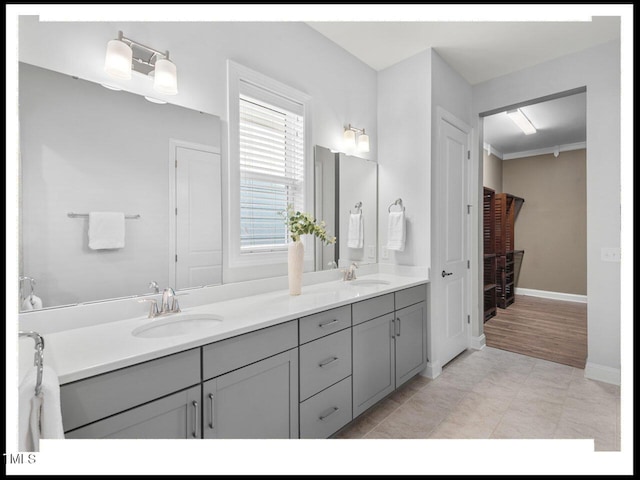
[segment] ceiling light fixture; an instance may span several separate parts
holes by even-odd
[[[350,123],[345,129],[343,133],[344,146],[348,149],[356,149],[356,134],[358,134],[357,143],[357,149],[362,152],[370,152],[369,136],[365,132],[364,128],[360,129],[355,127],[352,127]]]
[[[507,112],[507,114],[512,121],[527,135],[533,134],[537,131],[528,118],[524,114],[520,109],[515,109]]]
[[[154,80],[153,88],[161,94],[172,95],[177,94],[177,69],[175,64],[169,60],[169,51],[163,52],[146,46],[123,36],[123,32],[119,31],[118,38],[108,42],[104,68],[107,73],[117,78],[124,79],[130,79],[132,70],[150,77]]]

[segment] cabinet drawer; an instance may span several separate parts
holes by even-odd
[[[299,320],[300,336],[300,344],[305,343],[335,332],[342,330],[351,326],[351,305],[344,306],[304,317]]]
[[[60,396],[64,430],[71,430],[163,396],[200,383],[200,359],[199,348],[186,351],[154,360],[64,385],[60,386]]]
[[[300,438],[327,438],[352,420],[351,391],[351,376],[303,402],[300,406]]]
[[[347,329],[303,345],[299,348],[300,356],[300,399],[304,400],[344,378],[351,375],[351,329]]]
[[[352,306],[352,321],[354,326],[365,321],[372,319],[391,312],[394,310],[394,294],[392,293],[355,303]]]
[[[420,285],[395,292],[395,308],[396,310],[415,304],[426,301],[426,284],[422,284],[424,285]]]
[[[298,321],[294,320],[289,322],[238,336],[212,344],[203,347],[203,379],[206,380],[296,347],[298,343]]]

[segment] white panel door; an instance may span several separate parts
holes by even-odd
[[[220,154],[177,145],[176,150],[176,269],[175,288],[177,289],[221,283],[222,277],[221,190]]]
[[[468,347],[468,325],[467,320],[468,304],[468,218],[467,203],[468,181],[468,135],[443,119],[439,119],[438,178],[437,243],[437,256],[435,264],[434,281],[439,283],[439,295],[437,301],[441,302],[439,310],[440,353],[439,364],[444,365]]]

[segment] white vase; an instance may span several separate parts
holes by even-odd
[[[304,261],[304,244],[300,241],[296,241],[288,245],[288,277],[289,291],[290,295],[301,295],[302,280]]]

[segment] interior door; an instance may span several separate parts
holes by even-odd
[[[221,180],[220,155],[204,149],[176,146],[176,224],[175,287],[177,289],[221,283],[222,257],[222,244],[220,227],[222,223],[221,214],[221,194],[220,190]]]
[[[438,154],[436,172],[437,191],[436,198],[436,232],[437,238],[433,272],[432,276],[438,295],[434,295],[433,301],[438,303],[437,310],[438,334],[438,359],[441,367],[468,347],[468,286],[469,282],[468,247],[468,199],[469,142],[468,133],[455,126],[444,118],[439,118]]]

